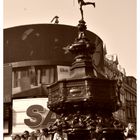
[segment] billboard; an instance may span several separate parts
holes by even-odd
[[[58,64],[57,69],[58,80],[67,79],[65,78],[70,78],[70,66],[59,66]]]
[[[12,128],[12,133],[22,133],[26,130],[29,130],[27,131],[31,132],[36,129],[40,129],[46,127],[48,127],[55,121],[56,117],[55,113],[51,112],[47,107],[48,98],[29,98],[27,99],[14,99],[13,102],[13,113],[12,119],[13,123]]]
[[[32,25],[28,25],[20,26],[4,29],[4,63],[18,62],[23,61],[46,60],[50,65],[56,64],[58,65],[62,65],[66,64],[67,65],[71,65],[74,60],[74,56],[70,53],[68,51],[68,46],[72,44],[74,42],[78,35],[78,28],[74,26],[63,25],[59,24],[34,24]],[[97,51],[95,53],[93,59],[96,59],[96,66],[99,67],[103,67],[103,64],[104,60],[102,56],[103,56],[103,41],[95,34],[94,33],[87,30],[86,33],[87,37],[91,42],[93,44],[95,43]]]

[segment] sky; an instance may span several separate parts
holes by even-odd
[[[137,14],[136,16],[137,9],[136,0],[88,0],[88,1],[97,3],[95,9],[92,5],[88,5],[83,7],[84,13],[84,20],[86,21],[87,29],[93,32],[99,36],[103,41],[106,45],[108,55],[113,54],[117,54],[118,56],[119,63],[125,70],[127,76],[133,76],[137,78],[137,31],[136,26],[137,20]],[[3,27],[5,28],[12,27],[20,25],[34,24],[43,23],[50,23],[54,16],[59,16],[59,24],[63,24],[77,26],[78,22],[81,18],[78,2],[78,0],[3,0]]]

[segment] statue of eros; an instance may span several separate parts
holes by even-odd
[[[84,2],[84,0],[78,0],[79,5],[80,3],[80,8],[82,19],[83,20],[84,19],[83,15],[83,11],[82,6],[89,5],[93,5],[95,8],[95,2]]]

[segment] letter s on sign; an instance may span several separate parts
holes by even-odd
[[[42,121],[42,117],[40,113],[44,111],[44,108],[40,105],[33,105],[29,107],[26,112],[27,115],[33,119],[24,119],[24,122],[27,126],[32,127],[37,127],[39,124],[40,126],[40,124]]]

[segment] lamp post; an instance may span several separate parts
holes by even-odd
[[[121,130],[115,127],[115,120],[113,117],[112,113],[118,110],[121,105],[121,102],[119,98],[119,89],[117,85],[117,80],[112,80],[101,78],[93,73],[94,69],[92,62],[91,55],[95,52],[96,46],[90,42],[86,35],[86,30],[87,28],[84,20],[82,15],[82,19],[79,21],[78,28],[78,35],[73,44],[70,45],[68,49],[71,53],[75,54],[75,58],[72,64],[71,69],[71,78],[59,81],[48,86],[48,93],[49,91],[48,100],[48,107],[51,111],[55,112],[58,116],[58,118],[52,127],[52,131],[59,131],[67,133],[69,140],[88,140],[93,139],[91,135],[97,124],[102,125],[103,129],[103,136],[108,140],[112,139],[115,140],[116,137],[119,137],[119,140],[122,140]]]

